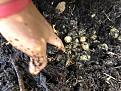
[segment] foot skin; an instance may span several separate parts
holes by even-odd
[[[52,28],[45,19],[39,12],[35,6],[34,6],[32,2],[27,8],[17,14],[13,15],[3,19],[0,19],[0,32],[6,39],[9,42],[15,47],[25,53],[31,57],[31,60],[29,64],[29,70],[31,74],[35,75],[39,73],[47,64],[46,51],[46,44],[49,43],[53,45],[58,47],[60,49],[64,51],[64,46],[61,40],[54,33]]]

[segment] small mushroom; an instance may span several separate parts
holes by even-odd
[[[90,38],[93,40],[95,40],[97,37],[96,33],[95,35],[94,33]]]
[[[81,36],[80,38],[80,42],[85,42],[86,41],[86,37],[85,36]]]
[[[121,43],[121,34],[118,38],[118,39]]]
[[[89,44],[87,42],[83,42],[81,45],[81,46],[83,50],[87,50],[88,52],[89,48]]]
[[[117,38],[119,35],[119,30],[113,27],[110,29],[110,34],[113,38]]]
[[[67,35],[64,39],[64,40],[66,43],[70,43],[72,41],[72,37],[68,36]]]
[[[91,56],[87,54],[88,55],[85,54],[80,56],[80,60],[86,61],[90,60]]]
[[[105,44],[99,44],[98,47],[99,49],[108,50],[108,45],[104,43]]]

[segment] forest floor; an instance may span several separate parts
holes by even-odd
[[[0,91],[19,91],[22,82],[25,89],[25,91],[121,91],[121,0],[33,0],[33,1],[39,10],[45,17],[52,26],[54,26],[56,33],[62,40],[65,46],[66,52],[64,53],[58,50],[53,46],[48,44],[48,48],[47,52],[48,58],[48,64],[46,68],[42,72],[36,76],[33,76],[29,73],[28,68],[29,57],[27,55],[16,49],[5,40],[1,34],[0,37]],[[60,2],[64,2],[65,8],[61,13],[57,10],[57,6]]]

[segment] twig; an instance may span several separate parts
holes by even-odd
[[[121,66],[115,66],[117,67],[113,67],[115,68],[118,69],[116,68],[121,68]]]
[[[115,80],[117,79],[112,76],[106,73],[102,73],[110,78],[107,79],[111,79],[111,77],[114,81]]]
[[[114,23],[104,11],[103,12],[106,17],[110,22]]]
[[[25,91],[25,88],[23,80],[21,75],[20,74],[20,73],[17,66],[15,65],[15,61],[13,59],[11,60],[10,61],[13,66],[15,71],[18,78],[18,80],[20,91]]]

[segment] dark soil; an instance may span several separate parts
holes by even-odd
[[[121,91],[121,40],[119,40],[119,36],[121,36],[121,0],[65,0],[66,4],[66,7],[64,12],[59,15],[58,10],[55,9],[58,3],[63,0],[33,0],[35,4],[51,25],[54,25],[58,35],[62,40],[66,48],[66,52],[64,53],[58,50],[54,47],[48,44],[48,49],[47,53],[49,62],[47,67],[39,74],[37,76],[33,76],[29,73],[28,68],[29,57],[25,54],[16,49],[9,44],[7,42],[0,34],[0,91],[19,91],[19,84],[23,82],[25,87],[25,91]],[[84,50],[81,46],[82,42],[80,42],[80,36],[86,36],[86,41],[89,45],[89,50]],[[66,36],[70,36],[72,38],[72,42],[68,43],[65,42],[64,39]],[[80,56],[87,55],[91,57],[86,56],[89,60],[82,60]],[[112,27],[119,32],[113,32],[113,36],[111,31]],[[97,35],[96,39],[92,39],[92,35]],[[114,38],[117,33],[118,37]],[[108,46],[100,46],[103,44]]]

